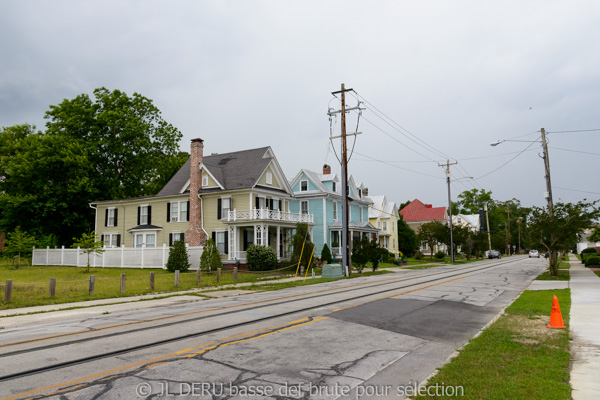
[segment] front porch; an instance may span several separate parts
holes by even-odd
[[[227,219],[222,221],[227,225],[228,239],[228,248],[227,261],[238,261],[245,264],[246,258],[246,251],[252,244],[268,246],[274,249],[279,261],[290,258],[292,250],[292,238],[297,222],[306,223],[310,226],[314,225],[314,219],[312,214],[299,214],[270,209],[234,210],[227,212]]]

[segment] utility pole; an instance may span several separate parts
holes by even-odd
[[[545,166],[545,174],[547,193],[546,197],[548,202],[548,213],[551,218],[553,215],[553,206],[552,191],[550,173],[550,169],[549,156],[546,137],[546,133],[544,128],[541,128],[541,133],[542,143],[544,155],[543,157]]]
[[[507,206],[508,230],[508,254],[510,257],[511,253],[511,249],[512,245],[511,240],[511,234],[510,217],[510,213],[509,204],[507,201],[506,206]]]
[[[486,213],[487,231],[488,237],[489,251],[491,254],[492,249],[491,242],[491,237],[489,221],[488,208],[487,203],[484,204],[484,209]]]
[[[345,99],[345,93],[354,89],[346,89],[342,82],[340,91],[331,92],[334,96],[341,93],[341,111],[331,111],[327,112],[330,116],[337,113],[341,113],[341,136],[330,137],[330,139],[341,137],[342,156],[341,163],[342,187],[342,236],[341,240],[342,244],[342,266],[345,275],[351,276],[351,257],[348,225],[349,227],[348,182],[347,138],[347,136],[360,134],[360,132],[356,132],[348,135],[346,132],[346,112],[360,108],[358,107],[346,108]]]
[[[451,263],[455,262],[453,243],[453,236],[452,213],[451,193],[450,182],[450,166],[457,164],[457,162],[453,163],[449,163],[448,159],[446,164],[437,164],[441,167],[446,167],[447,182],[448,190],[448,199],[449,221],[450,235],[451,259]]]

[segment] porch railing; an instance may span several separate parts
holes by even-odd
[[[314,223],[314,218],[312,214],[305,214],[284,212],[277,210],[263,209],[241,210],[234,209],[228,212],[227,221],[232,222],[240,221],[261,220],[278,221],[299,223],[297,222],[308,223]]]

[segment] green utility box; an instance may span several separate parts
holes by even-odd
[[[343,270],[341,264],[324,264],[322,267],[322,278],[331,279],[339,279],[343,277]]]

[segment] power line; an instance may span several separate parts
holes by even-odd
[[[391,163],[383,161],[373,157],[364,154],[358,153],[360,152],[355,151],[355,154],[365,157],[369,158],[371,160],[375,161],[400,169],[418,174],[430,177],[437,179],[443,179],[438,176],[435,176],[417,171],[406,168],[391,164]]]
[[[556,150],[560,150],[565,151],[579,153],[583,154],[596,155],[600,155],[600,153],[596,153],[581,151],[567,149],[554,147],[549,147]]]
[[[489,175],[497,171],[505,166],[509,163],[511,162],[522,154],[534,144],[539,142],[535,141],[537,142],[533,142],[527,146],[524,150],[520,152],[515,156],[510,159],[499,167],[486,174],[481,176],[475,179],[480,179]]]
[[[553,187],[553,188],[570,191],[585,193],[592,194],[600,194],[600,192],[596,192],[586,191],[571,189],[554,186]]]
[[[600,128],[596,129],[592,129],[580,130],[560,131],[549,131],[546,133],[576,133],[585,132],[600,131]]]

